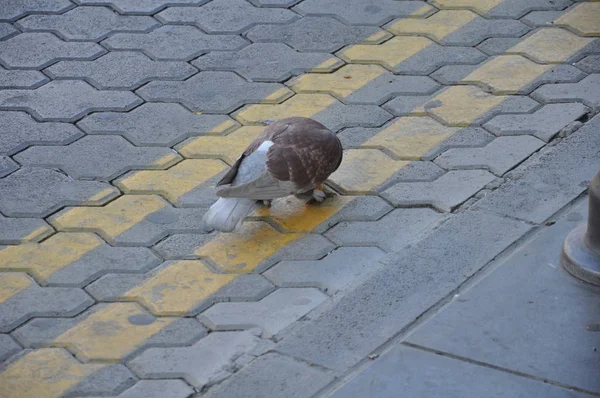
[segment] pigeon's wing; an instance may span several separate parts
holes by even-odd
[[[220,189],[216,193],[217,196],[222,197],[231,197],[246,198],[256,200],[269,200],[290,195],[295,189],[294,185],[288,181],[280,181],[274,178],[269,172],[265,171],[261,176],[256,179],[246,183]]]

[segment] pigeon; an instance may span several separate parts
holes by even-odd
[[[207,230],[215,230],[223,232],[230,232],[240,226],[248,214],[263,204],[269,205],[273,199],[292,195],[308,203],[313,200],[322,203],[326,196],[322,185],[332,173],[336,171],[342,162],[343,152],[342,145],[337,135],[322,124],[312,119],[304,117],[288,117],[268,125],[262,134],[250,144],[216,186],[229,185],[217,190],[216,194],[219,198],[210,208],[202,219]]]

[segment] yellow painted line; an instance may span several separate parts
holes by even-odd
[[[32,285],[33,282],[26,274],[18,272],[4,272],[0,274],[0,304],[3,303],[15,295]]]
[[[262,103],[272,104],[276,103],[280,103],[294,95],[294,93],[288,89],[286,88],[281,88],[265,98],[266,99],[259,101]]]
[[[142,303],[156,315],[186,316],[205,299],[235,278],[236,274],[217,274],[210,270],[201,260],[183,260],[170,263],[158,271],[148,280],[125,293],[122,298],[129,300],[136,300]]]
[[[8,366],[4,372],[0,374],[0,397],[7,398],[59,398],[70,389],[94,373],[102,369],[106,365],[94,364],[82,364],[61,348],[43,348],[29,352]]]
[[[52,345],[67,347],[75,353],[82,361],[117,362],[137,348],[154,335],[176,320],[178,318],[156,318],[145,311],[136,303],[113,303],[92,314],[64,333],[54,339]]]
[[[180,156],[174,152],[171,153],[160,158],[156,161],[153,164],[153,168],[167,168],[177,163],[182,160],[181,156]]]
[[[216,159],[189,159],[181,162],[167,170],[145,170],[132,172],[119,179],[115,183],[122,191],[128,194],[158,194],[175,203],[180,197],[198,187],[227,168],[227,165],[221,161]],[[219,136],[202,137],[203,138],[219,140]]]
[[[71,207],[66,209],[57,215],[51,218],[51,223],[57,230],[64,231],[93,231],[110,238],[114,238],[120,235],[141,221],[148,215],[168,206],[167,202],[157,196],[151,195],[124,195],[103,207]]]
[[[113,197],[118,195],[118,193],[115,189],[111,188],[107,188],[100,191],[92,196],[84,203],[83,204],[93,205],[94,204],[101,204],[105,202],[109,199]]]
[[[0,271],[19,271],[28,273],[41,283],[47,283],[47,279],[55,272],[62,269],[82,257],[87,253],[100,246],[103,242],[99,237],[91,233],[57,233],[41,243],[26,243],[15,246],[9,246],[0,251]]]
[[[223,122],[207,133],[210,134],[214,134],[219,135],[226,134],[238,128],[239,124],[232,120],[228,120],[224,122]],[[289,95],[293,95],[293,92],[292,94]],[[287,94],[287,89],[286,92]]]
[[[361,41],[360,44],[369,44],[373,45],[375,44],[379,44],[386,40],[387,40],[393,36],[389,33],[385,31],[381,31],[376,33]]]
[[[327,60],[319,65],[311,69],[310,72],[317,73],[330,73],[344,64],[342,61],[335,57],[331,57],[331,58]]]
[[[54,230],[49,226],[43,226],[36,229],[21,239],[21,242],[37,242],[53,234]]]
[[[337,101],[329,95],[323,94],[297,94],[281,104],[273,105],[258,104],[248,106],[243,108],[234,115],[234,118],[243,124],[255,125],[260,123],[264,120],[276,120],[288,117],[292,115],[296,116],[311,117],[325,109]]]
[[[594,39],[587,37],[581,37],[562,28],[543,28],[538,30],[508,50],[507,49],[506,54],[519,54],[528,56],[538,63],[561,63],[567,60],[576,53],[592,42]]]
[[[432,3],[435,6],[441,9],[470,9],[478,12],[484,14],[501,4],[503,0],[433,0]]]
[[[231,165],[233,164],[249,144],[264,131],[265,126],[244,126],[224,136],[204,136],[193,138],[184,142],[178,147],[178,151],[186,158],[219,158]]]
[[[397,35],[418,34],[427,36],[437,41],[441,41],[449,35],[457,31],[472,21],[477,18],[477,14],[467,10],[442,10],[425,19],[403,19],[393,23],[387,27],[389,31]]]
[[[600,36],[600,2],[588,2],[579,4],[568,12],[564,14],[554,21],[554,25],[569,27],[579,34],[585,36]]]

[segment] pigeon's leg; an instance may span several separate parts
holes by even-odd
[[[272,204],[272,200],[262,200],[262,204],[266,207],[270,208]]]
[[[312,199],[319,203],[321,203],[325,200],[327,195],[326,194],[325,189],[323,185],[320,185],[314,188],[312,194]]]

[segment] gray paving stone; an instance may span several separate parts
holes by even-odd
[[[563,103],[545,105],[532,114],[518,115],[500,115],[495,117],[488,122],[484,124],[484,127],[498,136],[511,135],[520,135],[529,134],[547,142],[549,141],[565,127],[587,113],[590,109],[579,103]]]
[[[184,80],[198,71],[185,62],[165,61],[156,61],[149,59],[146,55],[136,52],[122,52],[111,52],[93,61],[61,61],[48,68],[44,71],[53,78],[79,78],[84,79],[99,89],[123,89],[134,90],[144,83],[153,80]]]
[[[231,375],[235,369],[234,361],[242,355],[259,355],[272,345],[271,341],[262,340],[251,331],[242,331],[238,332],[213,332],[190,347],[149,348],[143,353],[128,363],[129,368],[145,379],[152,378],[182,378],[198,389],[205,388],[221,381]]]
[[[191,63],[201,70],[217,70],[234,71],[251,81],[281,82],[293,76],[319,69],[320,65],[331,62],[334,66],[329,65],[326,70],[343,65],[341,61],[329,54],[317,53],[299,53],[282,43],[254,43],[236,52],[212,52],[195,60]]]
[[[91,60],[105,53],[107,51],[97,44],[88,42],[67,42],[63,41],[53,34],[45,32],[43,33],[23,33],[0,42],[0,60],[7,66],[12,68],[35,69],[40,69],[50,65],[58,61],[66,59],[76,59]]]
[[[199,316],[199,320],[214,330],[233,330],[257,327],[262,329],[264,337],[272,337],[311,311],[326,300],[327,296],[317,289],[311,288],[282,288],[275,291],[258,302],[217,303]]]
[[[255,272],[262,272],[269,268],[278,262],[284,260],[317,260],[323,257],[335,249],[337,247],[332,242],[321,235],[317,233],[312,233],[304,237],[296,240],[288,244],[267,259],[263,260],[259,266],[255,268]],[[322,225],[316,228],[316,230],[322,229],[324,226]]]
[[[382,193],[382,196],[387,199],[395,206],[409,206],[430,205],[439,210],[445,212],[449,212],[453,210],[472,196],[486,185],[495,179],[495,176],[483,170],[462,170],[460,171],[450,171],[435,181],[427,182],[400,183],[393,186]]]
[[[166,397],[173,398],[186,398],[193,394],[194,390],[182,380],[170,380],[141,380],[134,385],[117,396],[120,398],[162,398]],[[101,398],[99,396],[92,398]]]
[[[209,35],[191,26],[179,26],[167,25],[145,34],[133,34],[121,33],[115,34],[101,43],[111,50],[134,50],[141,51],[153,59],[162,60],[175,60],[188,61],[210,51],[228,51],[241,49],[249,43],[237,35]],[[190,10],[192,8],[184,8]]]
[[[135,92],[147,101],[170,102],[178,102],[193,111],[199,111],[211,113],[229,113],[244,104],[257,103],[272,94],[285,87],[281,84],[271,83],[249,83],[239,76],[232,72],[201,72],[182,82],[151,82]]]
[[[534,27],[547,26],[552,26],[554,20],[564,13],[561,11],[532,11],[520,19],[523,22],[529,25]]]
[[[48,77],[37,71],[27,70],[8,70],[0,67],[0,89],[31,89],[36,88],[49,81]]]
[[[224,170],[217,174],[208,180],[207,180],[198,186],[185,193],[175,200],[174,204],[179,207],[202,207],[207,208],[211,206],[216,200],[214,188],[219,180],[226,174],[227,170]],[[215,114],[210,116],[216,116]]]
[[[380,0],[374,5],[372,1],[366,0],[305,0],[294,8],[303,15],[312,16],[331,16],[348,25],[367,25],[380,26],[388,22],[394,18],[408,17],[415,14],[415,12],[428,6],[423,1],[404,1]],[[434,11],[432,7],[418,14],[423,16]]]
[[[520,163],[545,144],[538,139],[530,136],[508,136],[497,138],[485,147],[479,148],[455,148],[449,149],[436,158],[435,162],[442,167],[446,169],[457,169],[484,168],[497,175],[501,176],[512,168]]]
[[[531,11],[543,10],[562,10],[571,5],[571,0],[509,0],[498,3],[499,4],[486,12],[482,12],[483,15],[492,18],[504,18],[517,19],[525,15]]]
[[[0,178],[2,178],[8,175],[17,170],[18,170],[19,166],[18,164],[13,161],[10,157],[4,155],[0,155]]]
[[[121,14],[144,15],[152,15],[160,11],[168,6],[196,6],[207,2],[211,0],[74,0],[75,3],[83,5],[102,5],[109,6]]]
[[[291,398],[299,398],[313,395],[333,380],[333,375],[288,357],[274,353],[270,353],[258,358],[249,365],[214,389],[209,391],[206,397],[215,398],[260,398],[268,396],[283,396]]]
[[[425,154],[420,158],[427,160],[432,160],[444,151],[450,148],[459,148],[482,147],[489,143],[494,139],[493,135],[486,132],[483,128],[473,127],[468,127],[462,129],[448,138]]]
[[[475,47],[489,55],[499,55],[504,54],[504,52],[518,43],[522,40],[519,38],[490,38],[485,40],[480,44]]]
[[[37,231],[46,230],[51,231],[51,229],[47,223],[41,218],[8,218],[0,215],[0,244],[13,245],[23,243],[26,237]],[[48,233],[44,233],[38,236],[40,238]]]
[[[94,111],[126,111],[142,103],[141,99],[129,91],[98,91],[85,82],[76,80],[61,80],[48,83],[34,90],[8,90],[0,91],[0,110],[24,110],[29,112],[38,119],[44,121],[74,121]]]
[[[24,112],[12,112],[0,111],[0,134],[3,138],[0,141],[0,153],[11,155],[20,151],[31,145],[65,145],[83,136],[81,131],[71,124],[64,123],[50,122],[40,123]]]
[[[382,199],[375,196],[359,196],[352,201],[326,220],[312,231],[315,233],[323,233],[335,225],[341,222],[362,221],[373,221],[379,219],[391,211],[392,207]],[[285,258],[291,260],[300,260],[304,258]],[[305,259],[310,260],[310,258]]]
[[[3,362],[15,354],[21,351],[21,346],[16,343],[14,339],[13,339],[7,334],[0,334],[0,362]]]
[[[411,161],[410,163],[402,167],[391,176],[387,181],[376,188],[374,191],[380,193],[399,182],[412,182],[431,181],[439,177],[445,173],[445,170],[444,170],[430,161]]]
[[[530,229],[526,223],[483,212],[468,211],[452,216],[447,222],[442,224],[427,237],[411,247],[400,250],[399,244],[395,247],[399,252],[381,260],[384,266],[371,277],[335,302],[316,317],[296,329],[277,345],[274,350],[341,372],[354,365],[367,356],[450,292]]]
[[[109,180],[133,169],[161,169],[168,166],[162,159],[175,154],[170,148],[148,147],[135,147],[121,136],[86,136],[75,142],[66,146],[33,146],[16,155],[15,159],[23,165],[59,168],[74,178],[91,179],[95,178]],[[177,160],[177,156],[173,159]]]
[[[587,72],[592,73],[600,73],[600,54],[596,55],[591,55],[587,56],[574,65]]]
[[[240,33],[257,24],[284,24],[289,23],[298,18],[298,15],[291,11],[286,9],[268,8],[258,8],[253,6],[248,2],[244,0],[214,0],[200,7],[189,8],[183,7],[170,7],[155,16],[163,23],[193,23],[204,31],[210,33]]]
[[[0,20],[13,21],[18,19],[26,15],[31,12],[40,13],[42,12],[47,13],[56,13],[58,14],[66,11],[75,6],[70,1],[66,0],[4,0],[2,9],[0,9]]]
[[[197,234],[174,234],[163,240],[153,247],[159,255],[168,260],[175,259],[196,259],[200,257],[194,254],[195,250],[197,249],[207,242],[214,238],[216,234],[199,233]]]
[[[396,116],[407,116],[413,114],[413,111],[420,106],[431,101],[431,100],[435,98],[436,94],[429,95],[399,95],[394,98],[383,105],[382,108]]]
[[[430,94],[438,90],[441,86],[429,77],[425,76],[400,76],[387,73],[372,80],[362,87],[357,90],[352,92],[349,96],[342,98],[344,102],[351,104],[374,104],[379,105],[391,99],[400,95],[411,95],[415,94],[420,95]]]
[[[374,127],[381,126],[394,116],[378,106],[372,105],[356,105],[352,104],[348,105],[336,100],[334,103],[322,111],[311,117],[325,125],[330,129],[335,132],[343,128],[350,127]]]
[[[16,24],[25,31],[49,31],[56,34],[65,40],[88,41],[98,41],[110,34],[116,32],[147,32],[161,25],[156,20],[150,17],[142,16],[121,16],[105,7],[78,7],[60,15],[31,15],[21,20]]]
[[[129,387],[135,383],[137,379],[133,373],[123,365],[119,364],[112,364],[93,373],[82,381],[78,383],[64,394],[64,398],[79,397],[100,394],[109,394],[112,396]]]
[[[396,209],[376,221],[364,221],[344,222],[340,223],[325,233],[325,237],[342,246],[376,246],[387,252],[393,252],[407,245],[417,242],[439,222],[445,217],[431,209],[421,208],[415,209]],[[410,228],[398,228],[403,225],[410,226]]]
[[[19,31],[13,27],[10,23],[0,23],[0,39],[4,39],[10,37],[8,36],[13,36],[19,33]]]
[[[264,275],[280,287],[318,287],[328,294],[333,295],[354,281],[376,270],[378,265],[378,260],[386,254],[376,247],[343,247],[332,252],[322,259],[315,261],[283,261],[268,270]]]
[[[548,103],[565,102],[569,101],[574,102],[582,102],[586,105],[595,109],[600,106],[600,74],[591,74],[576,83],[550,84],[546,84],[539,88],[531,94],[534,99]]]
[[[0,181],[0,210],[5,216],[22,217],[45,217],[60,208],[67,205],[75,205],[84,203],[98,205],[117,196],[119,191],[105,183],[93,181],[76,181],[59,172],[53,170],[34,168],[22,168]]]
[[[209,132],[222,123],[232,121],[229,117],[222,115],[197,115],[178,104],[170,103],[146,103],[127,113],[115,112],[100,112],[89,115],[77,124],[82,130],[89,134],[117,134],[122,135],[137,146],[172,146],[188,137],[202,135]]]
[[[279,7],[288,8],[298,3],[303,0],[249,0],[251,3],[258,7]]]
[[[41,287],[31,280],[31,285],[22,290],[0,303],[0,332],[5,333],[9,332],[26,321],[34,317],[57,317],[61,316],[65,317],[77,315],[95,302],[83,290],[74,288],[50,287]],[[4,273],[0,276],[3,280],[2,283],[6,283],[10,286],[13,276],[30,279],[27,274],[14,272],[15,273]]]
[[[253,42],[281,42],[286,44],[299,51],[308,51],[332,53],[346,45],[359,43],[373,35],[380,33],[384,33],[384,31],[377,27],[363,26],[349,26],[329,17],[305,17],[290,24],[282,25],[258,25],[248,31],[245,36]]]
[[[595,116],[577,131],[554,146],[542,150],[538,156],[534,157],[512,172],[509,180],[498,189],[484,198],[474,206],[479,209],[485,209],[537,223],[541,223],[586,190],[590,181],[600,168],[600,146],[598,145],[597,132],[600,128],[600,116]]]

